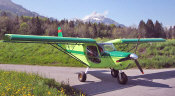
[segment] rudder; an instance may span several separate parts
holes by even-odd
[[[61,27],[58,27],[58,37],[63,37]]]

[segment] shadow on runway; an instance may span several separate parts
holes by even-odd
[[[135,86],[144,86],[149,87],[166,88],[172,88],[168,85],[156,82],[154,82],[154,79],[161,79],[165,80],[168,79],[175,78],[175,70],[171,71],[167,71],[163,72],[149,74],[134,76],[128,76],[128,83],[126,85],[122,85],[118,84],[117,79],[112,77],[110,74],[106,74],[110,72],[105,70],[101,70],[99,71],[89,71],[88,74],[92,75],[101,80],[100,82],[93,82],[88,79],[88,75],[87,78],[87,82],[84,83],[80,85],[76,85],[72,87],[75,87],[81,89],[89,95],[95,95],[104,93],[113,91],[118,90]]]

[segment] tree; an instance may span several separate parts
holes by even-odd
[[[70,21],[69,23],[69,27],[74,28],[74,21]]]
[[[58,36],[58,30],[57,32],[58,25],[56,24],[48,24],[46,29],[46,33],[51,36]]]
[[[142,37],[143,38],[147,36],[145,36],[146,34],[146,25],[144,21],[142,20],[141,20],[138,27],[138,31],[140,34],[139,33],[140,37]]]
[[[19,16],[17,15],[14,20],[14,26],[12,31],[14,32],[12,33],[18,33],[18,31],[20,26],[19,23],[20,25],[19,20]]]
[[[174,27],[172,26],[168,27],[170,28],[166,28],[166,33],[167,39],[174,39],[175,37],[175,25]]]
[[[97,24],[95,22],[92,26],[94,31],[94,37],[98,37],[97,26]]]
[[[4,11],[2,11],[0,15],[6,17],[7,17],[7,13]]]
[[[172,39],[175,39],[175,25],[172,30]]]
[[[3,16],[1,17],[0,18],[0,37],[1,35],[0,39],[4,36],[2,35],[9,33],[7,34],[12,34],[13,33],[14,25],[14,21],[12,20],[8,17]]]
[[[43,35],[44,33],[44,32],[41,27],[41,25],[39,17],[37,15],[36,19],[35,17],[32,18],[32,22],[31,31],[33,32],[30,32],[34,35]]]
[[[155,36],[154,29],[154,25],[151,19],[148,19],[147,23],[146,24],[146,35],[145,33],[146,38],[151,38]]]
[[[112,30],[112,38],[118,37],[117,36],[117,28],[115,26]]]
[[[156,21],[154,29],[155,33],[154,31],[154,37],[159,38],[159,37],[166,38],[166,35],[162,26],[162,24],[161,24],[157,21]]]
[[[20,24],[19,33],[22,34],[30,34],[29,31],[29,25],[25,22],[24,22]]]

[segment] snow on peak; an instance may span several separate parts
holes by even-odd
[[[85,16],[82,20],[87,21],[85,20],[91,19],[100,20],[105,18],[108,13],[106,10],[103,14],[95,12],[93,12],[89,15]]]
[[[103,23],[108,25],[112,24],[116,24],[114,25],[124,27],[124,25],[120,24],[115,21],[111,19],[106,17],[108,15],[108,11],[103,12],[105,13],[101,13],[93,12],[89,15],[85,16],[82,20],[85,22],[99,23]]]

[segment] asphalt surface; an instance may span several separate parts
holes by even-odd
[[[128,76],[128,82],[126,85],[122,85],[118,84],[117,79],[112,77],[110,74],[110,70],[108,69],[89,69],[89,71],[87,77],[87,82],[82,83],[78,81],[77,76],[78,78],[77,73],[83,71],[85,71],[85,68],[81,68],[63,67],[56,67],[40,66],[20,65],[0,64],[0,69],[7,70],[11,70],[34,73],[38,74],[44,77],[50,78],[54,78],[56,81],[61,82],[68,83],[72,86],[83,91],[89,96],[140,96],[175,96],[175,68],[165,69],[150,69],[144,70],[145,74],[143,75],[142,76],[138,69],[133,69],[125,70],[122,72],[125,72]]]

